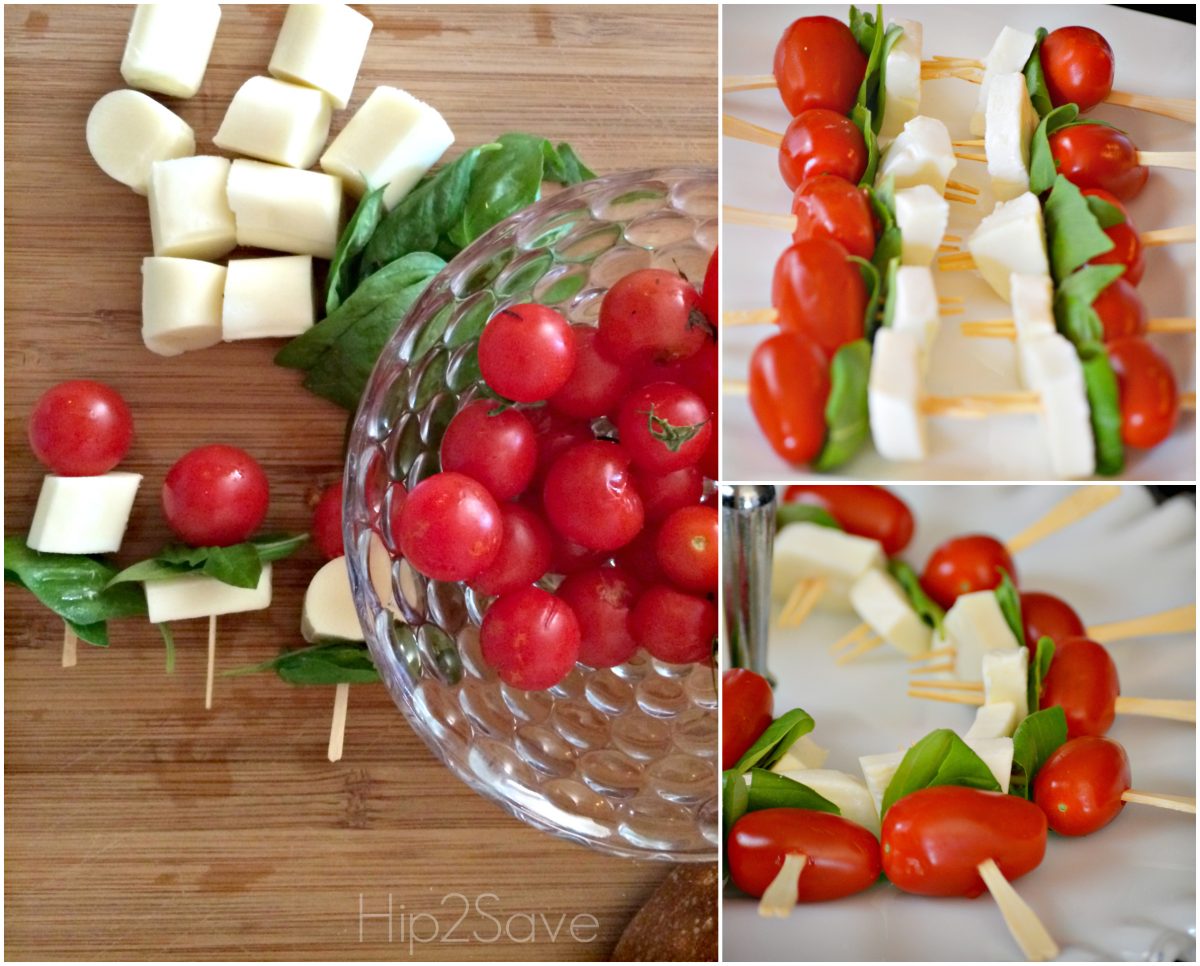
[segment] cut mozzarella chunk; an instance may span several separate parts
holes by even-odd
[[[1018,344],[1027,341],[1057,333],[1053,310],[1053,284],[1049,275],[1013,273],[1010,279],[1011,304]]]
[[[144,583],[149,621],[155,623],[202,618],[264,609],[270,606],[272,594],[272,565],[268,563],[263,565],[257,586],[253,588],[236,587],[208,576],[193,574]]]
[[[1013,743],[1010,737],[981,738],[975,737],[964,738],[964,743],[979,755],[1000,786],[1004,794],[1008,792],[1012,769]],[[902,762],[907,751],[901,751],[860,757],[859,762],[869,791],[878,811],[882,812],[882,802],[888,786]]]
[[[1016,705],[1010,701],[988,702],[977,709],[975,721],[964,735],[965,740],[996,738],[1011,736],[1019,722]]]
[[[329,98],[319,90],[261,76],[249,78],[237,91],[213,140],[216,145],[227,151],[295,168],[309,168],[315,163],[328,136],[332,112]]]
[[[228,264],[224,287],[221,324],[223,339],[229,341],[244,339],[298,336],[311,327],[315,321],[312,255],[295,255],[252,259],[231,259]]]
[[[944,194],[947,180],[956,163],[954,150],[948,130],[942,121],[928,116],[917,116],[906,123],[901,132],[884,152],[880,160],[876,183],[880,183],[889,176],[893,177],[896,190],[922,184],[930,185],[939,195]]]
[[[234,212],[237,245],[254,246],[329,259],[333,257],[341,224],[343,193],[340,179],[326,174],[289,168],[246,159],[233,161],[229,174],[227,194],[229,207]]]
[[[1010,784],[1014,751],[1013,741],[1011,737],[997,737],[993,738],[978,738],[964,739],[965,743],[979,755],[1000,786],[1001,792],[1008,794]]]
[[[86,139],[89,151],[97,164],[106,174],[142,195],[147,195],[151,167],[154,162],[186,157],[195,153],[195,139],[191,127],[174,113],[148,96],[138,91],[125,89],[108,93],[98,100],[89,114],[86,129]]]
[[[947,613],[944,624],[947,637],[955,648],[955,672],[958,679],[966,681],[981,681],[983,655],[991,651],[1012,650],[1020,646],[1001,610],[995,592],[988,590],[960,595]]]
[[[48,475],[44,478],[26,544],[35,551],[71,554],[93,554],[110,553],[119,551],[142,475],[125,472],[113,472],[102,475],[71,477]]]
[[[209,347],[221,341],[222,298],[226,274],[226,267],[199,260],[175,258],[147,257],[143,260],[142,335],[146,347],[159,355],[172,356],[187,351]]]
[[[876,449],[883,458],[900,461],[925,459],[927,454],[925,419],[921,409],[921,359],[920,344],[912,333],[883,328],[876,334],[868,385],[868,405],[871,434]]]
[[[931,185],[921,184],[895,192],[894,199],[896,221],[901,233],[901,262],[907,266],[930,266],[943,239],[949,219],[949,204]]]
[[[1012,650],[991,651],[984,655],[982,661],[982,680],[984,688],[985,705],[999,702],[1012,703],[1019,722],[1029,714],[1028,699],[1028,661],[1029,651],[1025,646]]]
[[[902,266],[896,271],[892,293],[888,293],[891,301],[889,324],[894,331],[911,333],[918,342],[922,376],[927,372],[932,349],[940,324],[938,299],[932,272],[928,267]]]
[[[886,753],[859,757],[860,767],[863,773],[867,788],[874,802],[877,813],[882,813],[882,802],[888,785],[898,769],[906,753],[904,750]]]
[[[1090,409],[1082,365],[1075,348],[1066,338],[1056,333],[1019,343],[1021,373],[1026,385],[1040,396],[1039,418],[1045,432],[1052,468],[1062,478],[1089,477],[1095,472],[1095,443],[1092,429]]]
[[[345,108],[350,99],[373,26],[371,20],[343,3],[289,4],[268,68],[271,76],[316,88],[328,94],[338,109]]]
[[[879,811],[873,796],[864,783],[855,777],[841,771],[822,769],[805,769],[786,772],[786,777],[803,784],[839,807],[842,817],[870,830],[877,838],[880,834],[880,822]]]
[[[391,87],[377,87],[333,141],[320,159],[320,167],[328,173],[340,177],[351,194],[360,196],[368,190],[386,184],[383,200],[386,207],[391,208],[408,193],[454,142],[453,132],[437,110],[402,90]]]
[[[891,48],[885,61],[886,87],[883,119],[880,134],[881,138],[890,139],[895,138],[907,123],[918,114],[921,94],[921,62],[923,29],[919,22],[905,19],[895,19],[890,23],[901,28],[903,33]]]
[[[970,132],[977,137],[986,135],[988,97],[995,76],[1022,72],[1036,42],[1035,36],[1006,26],[1000,33],[985,60],[985,70],[976,106],[970,121]]]
[[[132,87],[182,98],[192,97],[198,90],[203,79],[220,20],[219,3],[188,2],[141,4],[136,7],[127,39],[120,70],[123,80]]]
[[[995,196],[1003,202],[1029,191],[1030,142],[1039,120],[1031,102],[1024,75],[1019,73],[997,75],[993,80],[988,98],[985,149],[988,170]]]
[[[237,243],[234,217],[227,200],[227,184],[231,169],[229,159],[215,156],[198,156],[159,161],[152,164],[148,184],[150,226],[155,255],[185,258],[216,259],[230,252]]]
[[[365,639],[358,617],[350,584],[346,557],[342,555],[328,562],[315,574],[306,591],[303,604],[301,627],[301,634],[307,642],[314,643],[330,640],[361,641]]]
[[[776,764],[772,766],[771,770],[780,773],[803,769],[819,769],[823,766],[829,755],[828,749],[822,748],[807,734],[796,740]]]
[[[1037,275],[1049,275],[1044,224],[1041,207],[1036,196],[1027,192],[1009,201],[998,203],[992,213],[983,219],[968,239],[967,244],[976,265],[985,280],[1007,303],[1011,301],[1010,283],[1013,273]]]
[[[773,588],[777,598],[785,599],[798,581],[823,577],[828,582],[821,598],[822,606],[845,610],[849,609],[849,592],[851,585],[869,570],[883,567],[885,557],[879,542],[811,523],[793,523],[781,528],[774,541]]]
[[[917,656],[929,650],[932,638],[932,630],[912,608],[907,595],[897,581],[884,571],[872,569],[868,571],[853,584],[849,594],[851,603],[859,617],[888,642],[906,655]]]

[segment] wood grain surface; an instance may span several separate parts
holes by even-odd
[[[352,687],[345,756],[337,766],[324,760],[333,688],[291,688],[270,675],[217,680],[215,709],[203,712],[205,621],[177,625],[177,672],[167,677],[158,634],[138,620],[114,623],[108,652],[81,644],[77,668],[60,669],[61,624],[21,590],[5,587],[5,939],[8,958],[605,959],[623,927],[668,869],[607,857],[532,830],[468,790],[436,762],[378,685]],[[94,377],[119,387],[134,411],[137,439],[122,468],[145,474],[120,560],[141,559],[168,539],[157,497],[167,467],[188,448],[215,440],[245,447],[262,462],[272,483],[271,528],[306,530],[315,491],[338,476],[345,414],[301,389],[297,373],[271,365],[277,344],[237,342],[167,360],[148,353],[140,340],[140,261],[151,249],[145,201],[99,172],[86,151],[83,126],[94,101],[123,84],[118,71],[130,7],[5,6],[5,528],[26,531],[43,474],[28,450],[24,425],[37,395],[62,378]],[[438,106],[458,135],[452,154],[510,129],[568,140],[598,173],[672,163],[716,163],[716,7],[433,7],[361,6],[376,24],[350,109],[335,116],[335,132],[377,84],[397,85]],[[284,8],[226,6],[204,85],[191,101],[164,100],[192,125],[204,154],[234,91],[250,75],[264,73]],[[223,619],[217,661],[226,668],[264,659],[297,640],[302,591],[319,562],[314,549],[276,567],[275,604],[267,611]]]

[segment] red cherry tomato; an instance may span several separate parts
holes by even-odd
[[[846,250],[836,242],[825,239],[812,239],[789,246],[775,265],[772,287],[772,305],[779,312],[778,323],[781,328],[803,336],[821,348],[829,358],[844,344],[862,338],[867,294],[858,266],[848,260]]]
[[[827,360],[821,349],[814,343],[784,331],[767,339],[755,349],[750,361],[749,402],[758,423],[771,446],[782,458],[796,465],[806,464],[818,455],[823,445],[826,432],[825,408],[830,389],[830,380]]]
[[[528,587],[499,596],[490,606],[480,627],[481,654],[505,684],[523,690],[543,690],[560,682],[573,668],[579,653],[580,629],[576,616],[566,603],[540,588]]]
[[[601,564],[605,558],[604,553],[582,546],[555,534],[556,538],[553,550],[553,555],[550,571],[557,574],[570,575]]]
[[[661,583],[665,583],[667,579],[660,566],[657,555],[657,537],[661,525],[660,521],[650,523],[627,545],[620,550],[616,556],[617,563],[645,586]]]
[[[575,364],[576,353],[573,329],[561,314],[546,306],[535,304],[520,304],[503,309],[489,320],[479,341],[478,358],[481,375],[489,387],[502,397],[519,402],[537,402],[548,399],[560,390],[570,377]]]
[[[719,324],[719,266],[718,249],[715,248],[708,263],[700,294],[699,306],[714,328]]]
[[[942,608],[949,609],[961,594],[994,589],[1001,583],[1001,570],[1006,571],[1013,582],[1017,584],[1017,572],[1011,557],[1003,545],[994,538],[986,535],[966,535],[949,540],[936,548],[926,565],[920,581],[923,588]]]
[[[1129,221],[1108,227],[1105,231],[1114,244],[1114,249],[1089,259],[1089,264],[1120,264],[1126,266],[1126,271],[1117,281],[1124,281],[1131,286],[1136,286],[1141,280],[1144,274],[1144,260],[1142,243],[1136,230]]]
[[[75,380],[58,384],[45,392],[39,399],[30,417],[28,438],[35,457],[53,473],[62,476],[81,476],[102,475],[113,469],[129,451],[133,437],[132,415],[123,397],[108,385],[88,380]]]
[[[1134,287],[1122,277],[1118,277],[1099,294],[1092,304],[1102,324],[1104,341],[1110,342],[1118,339],[1145,334],[1147,323],[1145,309]]]
[[[666,518],[659,532],[656,547],[660,565],[664,572],[678,588],[696,593],[715,593],[718,575],[718,542],[719,520],[717,510],[713,507],[698,505],[679,509]]]
[[[655,359],[665,361],[689,356],[700,349],[704,342],[713,338],[715,330],[699,306],[700,295],[686,279],[670,271],[652,268],[635,271],[621,278],[605,294],[600,307],[598,348],[614,362],[629,363]]]
[[[1124,748],[1117,742],[1101,736],[1082,736],[1069,741],[1058,748],[1043,765],[1034,780],[1033,799],[1045,814],[1050,828],[1062,835],[1077,836],[1090,834],[1109,824],[1124,807],[1123,794],[1131,788],[1130,764]]]
[[[677,373],[674,377],[654,381],[674,381],[680,383],[699,395],[714,417],[718,413],[720,392],[719,385],[719,350],[716,341],[707,341],[696,353],[676,363]]]
[[[637,582],[619,567],[605,566],[591,568],[568,576],[558,588],[557,595],[569,605],[578,618],[581,634],[578,660],[590,668],[605,668],[620,665],[632,658],[638,646],[630,631],[628,618],[638,594]]]
[[[1050,136],[1049,141],[1053,158],[1061,174],[1081,188],[1092,187],[1103,188],[1124,201],[1132,200],[1143,189],[1149,174],[1148,168],[1139,164],[1137,148],[1127,134],[1101,124],[1085,123],[1060,129]]]
[[[1056,646],[1067,639],[1085,636],[1086,630],[1083,621],[1069,604],[1054,595],[1040,592],[1021,592],[1020,598],[1025,640],[1031,651],[1036,651],[1037,642],[1043,637],[1051,638]]]
[[[1055,107],[1074,102],[1081,112],[1086,112],[1105,100],[1112,91],[1115,69],[1114,54],[1108,42],[1096,31],[1086,27],[1070,26],[1056,29],[1044,38],[1040,51],[1040,60],[1051,100]]]
[[[227,546],[247,541],[265,519],[269,502],[269,484],[261,466],[246,451],[230,446],[215,444],[194,449],[179,459],[167,473],[162,490],[162,506],[168,525],[184,542],[194,546]]]
[[[693,465],[701,458],[714,428],[709,411],[700,397],[679,384],[663,382],[642,387],[628,395],[622,403],[617,420],[620,441],[637,467],[651,472],[664,473]]]
[[[533,478],[537,459],[537,443],[534,427],[521,411],[500,406],[492,400],[476,400],[460,410],[449,423],[443,436],[440,449],[441,468],[445,471],[460,472],[483,484],[498,502],[510,500],[524,491]]]
[[[799,242],[812,238],[824,238],[840,243],[849,254],[870,260],[875,248],[875,229],[871,209],[864,192],[856,184],[832,175],[819,175],[805,179],[796,189],[792,204],[792,213],[798,218],[793,234],[794,241]]]
[[[773,721],[773,694],[767,679],[747,669],[737,668],[726,670],[722,676],[721,701],[721,764],[724,769],[732,768]]]
[[[342,520],[343,482],[340,481],[327,487],[322,493],[313,513],[312,534],[313,540],[319,551],[328,561],[344,555],[345,551],[343,543]]]
[[[866,71],[867,61],[847,24],[829,16],[812,16],[798,19],[786,29],[776,47],[774,58],[774,75],[780,95],[790,114],[795,115],[810,108],[821,107],[846,115],[854,105],[858,91]]]
[[[1081,188],[1081,193],[1086,197],[1097,197],[1118,208],[1125,218],[1125,224],[1132,224],[1131,217],[1126,204],[1110,192],[1101,188],[1093,187]]]
[[[537,459],[534,482],[543,481],[551,465],[565,452],[576,445],[593,440],[594,435],[589,422],[564,416],[548,407],[539,407],[525,411],[535,430],[537,445]]]
[[[409,492],[400,513],[399,540],[400,551],[417,571],[432,579],[449,581],[472,580],[484,572],[496,560],[503,537],[503,521],[496,501],[482,484],[460,473],[442,472],[423,480]]]
[[[525,587],[538,581],[550,568],[554,550],[554,539],[548,526],[538,514],[519,504],[504,504],[500,507],[503,529],[503,534],[499,549],[492,563],[469,583],[475,590],[488,595],[498,595]]]
[[[543,498],[547,517],[558,532],[569,540],[593,550],[610,551],[625,545],[643,528],[644,510],[630,474],[630,457],[622,446],[612,442],[593,441],[578,445],[562,454],[550,468],[543,490]]]
[[[575,367],[567,383],[549,399],[549,406],[566,416],[578,419],[593,419],[613,410],[630,387],[631,377],[628,367],[613,362],[597,349],[598,332],[593,326],[578,325],[573,327],[575,333],[576,351]]]
[[[1179,406],[1178,392],[1173,371],[1164,357],[1149,343],[1140,338],[1122,338],[1107,344],[1108,355],[1119,384],[1123,440],[1129,447],[1151,448],[1169,436],[1177,421]]]
[[[804,855],[807,861],[797,884],[798,902],[821,902],[845,897],[866,890],[878,879],[881,868],[880,845],[869,830],[838,815],[805,809],[773,808],[747,813],[735,823],[728,838],[727,855],[731,877],[738,888],[752,896],[759,898],[778,874],[788,854]]]
[[[635,468],[633,476],[635,485],[643,503],[646,521],[656,521],[664,519],[678,509],[697,504],[703,495],[704,477],[698,466],[689,466],[662,474],[654,474]]]
[[[857,185],[867,167],[867,149],[861,132],[848,117],[827,109],[817,108],[804,111],[792,119],[782,137],[778,159],[780,172],[789,189],[794,191],[807,179],[821,175],[833,175]]]
[[[1116,699],[1119,694],[1119,681],[1116,667],[1107,651],[1096,642],[1080,637],[1057,642],[1053,659],[1044,681],[1039,707],[1043,709],[1058,706],[1063,708],[1066,718],[1069,738],[1084,735],[1103,735],[1114,721]]]
[[[686,593],[659,583],[644,591],[637,601],[629,617],[629,627],[636,641],[654,657],[664,662],[680,664],[706,662],[710,659],[717,630],[717,613],[715,605],[705,598]]]
[[[976,867],[986,859],[992,859],[1010,882],[1038,867],[1044,855],[1047,837],[1047,820],[1036,804],[1015,796],[952,785],[930,787],[905,796],[890,807],[883,819],[881,837],[883,869],[889,880],[904,892],[929,896],[965,896],[972,899],[986,890]]]
[[[878,541],[888,556],[898,555],[910,543],[914,529],[913,515],[905,502],[884,487],[871,485],[791,485],[785,492],[784,501],[818,506],[832,515],[848,533]]]
[[[719,476],[719,432],[714,432],[711,436],[708,446],[698,465],[703,476],[710,480],[716,480]]]

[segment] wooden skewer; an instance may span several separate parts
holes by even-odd
[[[769,147],[778,148],[782,141],[782,135],[768,129],[728,114],[723,114],[723,135],[760,144]]]
[[[950,690],[973,691],[983,691],[983,686],[981,682],[969,682],[953,680],[935,679],[926,679],[918,680],[914,679],[909,681],[909,686],[913,688],[928,688]],[[913,669],[917,673],[924,672],[928,669]]]
[[[1106,98],[1107,103],[1145,111],[1187,122],[1192,124],[1196,124],[1196,105],[1195,100],[1144,95],[1114,90]]]
[[[1189,411],[1194,412],[1196,408],[1196,391],[1193,390],[1179,394],[1179,407],[1181,411]]]
[[[336,684],[334,705],[328,749],[328,760],[333,763],[342,759],[350,684],[345,682]]]
[[[967,337],[976,338],[1002,338],[1016,340],[1016,328],[1012,320],[1006,319],[966,321],[961,326],[962,334]],[[1147,333],[1162,334],[1179,334],[1195,332],[1196,328],[1194,317],[1165,317],[1147,320]]]
[[[217,619],[216,615],[211,615],[209,619],[208,640],[207,669],[205,700],[205,710],[211,710],[213,703],[213,693],[215,662]]]
[[[910,669],[909,674],[926,673],[954,672],[956,664],[952,660],[930,665],[924,665]]]
[[[984,62],[973,58],[952,57],[943,55],[934,55],[931,59],[921,62],[922,69],[929,69],[947,66],[971,68],[982,70],[986,68]]]
[[[752,310],[732,310],[722,313],[722,327],[735,327],[774,324],[778,319],[778,311],[772,308]]]
[[[802,591],[798,597],[795,589],[792,595],[780,616],[779,627],[784,628],[799,627],[817,605],[826,589],[828,583],[824,577],[818,577],[810,580],[798,582],[797,589]]]
[[[988,859],[978,865],[979,873],[997,905],[1011,934],[1027,960],[1036,962],[1051,961],[1058,958],[1060,951],[1059,947],[1031,907],[1020,896],[1005,877],[993,859]]]
[[[724,379],[722,386],[723,394],[738,396],[743,396],[748,395],[748,383],[742,380],[728,379]]]
[[[723,91],[727,93],[740,91],[775,88],[777,83],[773,74],[760,75],[731,76],[723,80]]]
[[[947,180],[946,185],[950,189],[972,195],[977,195],[981,194],[981,189],[975,186],[962,182],[954,180]]]
[[[955,151],[954,156],[961,160],[985,163],[988,161],[987,155],[973,152]]]
[[[1196,799],[1192,797],[1173,795],[1161,793],[1151,793],[1133,789],[1129,789],[1122,794],[1122,802],[1143,804],[1166,809],[1189,813],[1196,814]]]
[[[880,647],[884,644],[884,638],[878,635],[874,635],[862,641],[854,647],[839,656],[834,663],[838,665],[844,665],[855,661],[865,654]]]
[[[1139,164],[1149,167],[1161,167],[1195,171],[1196,167],[1196,151],[1137,151],[1137,160]]]
[[[973,195],[961,194],[948,190],[943,195],[945,199],[950,202],[954,202],[969,205],[974,205],[978,203]]]
[[[922,80],[959,79],[976,84],[982,84],[982,78],[974,68],[964,67],[948,67],[940,69],[922,69],[920,76]]]
[[[1196,239],[1196,225],[1188,225],[1147,231],[1141,233],[1139,237],[1142,245],[1148,247],[1178,243],[1194,243]]]
[[[1101,643],[1131,638],[1194,631],[1196,627],[1196,607],[1194,603],[1156,614],[1128,620],[1108,623],[1087,628],[1087,637]]]
[[[857,643],[864,638],[868,637],[872,632],[871,628],[867,623],[862,623],[853,628],[830,646],[829,651],[835,653]]]
[[[77,662],[77,646],[78,640],[77,636],[69,625],[64,620],[64,633],[62,655],[62,668],[68,668],[75,667]]]
[[[925,661],[933,658],[945,656],[952,656],[956,650],[954,646],[949,645],[938,648],[929,650],[923,654],[910,656],[906,659],[910,662],[916,662]]]
[[[1092,485],[1079,487],[1033,524],[1005,543],[1008,553],[1015,554],[1040,541],[1100,509],[1120,496],[1122,489],[1119,485]]]
[[[763,893],[758,906],[758,914],[765,918],[786,918],[797,904],[799,879],[807,863],[807,855],[792,853],[785,856],[783,863],[777,875]]]
[[[1115,713],[1151,717],[1195,723],[1195,699],[1160,699],[1118,696],[1115,703]],[[983,685],[979,682],[959,682],[960,686],[957,692],[949,691],[910,689],[907,693],[909,697],[951,703],[981,706],[984,702]]]
[[[722,207],[722,216],[726,223],[783,230],[789,233],[794,232],[797,226],[797,219],[795,215],[770,213],[763,212],[727,205]]]
[[[956,140],[952,141],[952,146],[957,147],[984,147],[986,143],[984,138],[978,138],[976,139],[972,139]]]
[[[947,242],[952,242],[961,244],[963,240],[961,236],[954,234],[947,233],[943,235],[943,240]],[[964,301],[963,297],[954,297],[959,301]]]

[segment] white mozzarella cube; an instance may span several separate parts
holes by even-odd
[[[902,461],[926,459],[927,453],[925,418],[922,411],[921,368],[920,344],[912,333],[883,328],[876,334],[868,384],[868,405],[871,434],[877,452],[886,459]]]
[[[270,606],[272,593],[272,565],[268,563],[263,566],[258,584],[253,588],[240,588],[201,574],[192,574],[144,583],[149,622],[157,624],[172,621],[186,620],[266,609]]]
[[[894,196],[896,221],[901,233],[901,261],[903,265],[930,266],[945,235],[949,217],[949,203],[931,185],[921,184],[897,191]]]
[[[89,151],[97,164],[107,175],[133,189],[137,194],[146,195],[153,162],[191,156],[195,149],[194,134],[190,126],[170,110],[139,91],[125,89],[108,93],[98,100],[89,114],[86,129],[86,138]]]
[[[897,190],[923,184],[930,185],[939,195],[944,194],[947,180],[957,162],[948,129],[941,120],[926,116],[917,116],[906,123],[902,131],[882,154],[876,179],[878,184],[891,175]]]
[[[340,179],[323,173],[299,170],[252,160],[238,159],[233,162],[229,173],[227,193],[229,207],[234,213],[237,245],[253,246],[329,259],[333,257],[341,225],[343,193]]]
[[[165,356],[177,355],[183,352],[213,346],[221,341],[222,298],[226,274],[225,267],[208,262],[190,259],[149,257],[143,259],[142,334],[145,345],[153,352]]]
[[[993,80],[988,98],[985,149],[988,171],[996,198],[1002,201],[1011,200],[1029,190],[1030,143],[1039,120],[1031,102],[1023,73],[1010,73],[997,76]]]
[[[867,828],[878,838],[880,834],[880,822],[879,809],[872,794],[862,781],[844,772],[825,769],[805,769],[786,772],[786,776],[808,787],[837,806],[841,812],[841,817]]]
[[[890,328],[897,332],[908,332],[918,341],[922,376],[927,372],[934,342],[940,326],[939,305],[932,272],[929,268],[916,266],[900,266],[895,275],[894,285],[889,297],[892,301]]]
[[[1013,273],[1010,279],[1011,304],[1018,343],[1054,334],[1057,330],[1053,310],[1053,284],[1049,274],[1032,274]]]
[[[345,108],[350,99],[373,26],[371,20],[343,3],[289,4],[268,68],[270,75],[295,83],[305,84],[327,93],[339,110]]]
[[[893,752],[859,757],[860,767],[863,773],[866,786],[875,805],[877,813],[882,813],[882,802],[888,786],[904,758],[906,751],[902,750]]]
[[[237,244],[234,217],[226,198],[231,165],[228,159],[215,156],[198,156],[153,162],[147,190],[154,255],[185,258],[216,259],[230,252]]]
[[[1020,646],[1004,616],[994,591],[987,590],[960,595],[947,613],[944,623],[946,635],[955,648],[955,674],[958,679],[966,681],[981,681],[983,656],[990,651],[1013,650]]]
[[[386,207],[391,208],[406,195],[454,142],[453,132],[437,110],[400,89],[385,86],[376,88],[333,141],[319,160],[323,170],[342,179],[348,192],[357,197],[380,185],[387,185],[383,198]]]
[[[1063,478],[1089,477],[1095,472],[1095,444],[1091,421],[1091,414],[1082,365],[1075,348],[1066,338],[1056,333],[1019,343],[1021,373],[1026,385],[1040,396],[1040,420],[1044,430],[1054,473]]]
[[[1010,784],[1014,751],[1014,745],[1011,737],[997,737],[993,738],[978,738],[964,739],[965,744],[979,755],[1000,786],[1001,792],[1007,794]]]
[[[985,705],[1000,702],[1013,704],[1018,721],[1023,719],[1029,714],[1028,699],[1028,667],[1029,651],[1025,646],[1012,650],[1004,650],[985,653],[982,660],[982,682],[984,687]]]
[[[259,75],[248,79],[236,93],[213,140],[216,145],[227,151],[295,168],[309,168],[315,163],[328,136],[332,113],[331,102],[322,91]]]
[[[134,13],[120,68],[123,79],[132,87],[182,98],[192,97],[201,85],[215,38],[220,18],[220,4],[205,2],[139,4]]]
[[[905,592],[898,582],[883,570],[869,570],[852,585],[849,594],[851,603],[857,615],[887,642],[906,655],[917,656],[929,650],[932,639],[932,630],[913,609]]]
[[[968,239],[967,245],[982,276],[1005,302],[1011,302],[1010,284],[1012,274],[1049,275],[1044,224],[1041,207],[1035,195],[1026,192],[1009,201],[998,203],[993,211],[983,219]]]
[[[119,551],[142,475],[125,472],[111,472],[103,475],[70,477],[48,475],[44,478],[26,544],[35,551],[71,554],[99,554]]]
[[[921,94],[921,65],[923,28],[920,22],[904,19],[895,19],[891,23],[902,28],[903,33],[890,50],[885,62],[886,86],[883,119],[879,135],[886,139],[895,138],[907,123],[918,114]]]
[[[350,583],[347,559],[344,554],[325,564],[311,580],[303,602],[301,632],[306,642],[313,643],[328,640],[361,641],[365,639],[358,616]],[[372,534],[368,560],[370,579],[376,593],[389,611],[399,616],[391,580],[391,559],[381,539]]]
[[[221,323],[223,340],[228,341],[245,339],[299,336],[315,324],[315,311],[313,281],[313,261],[311,255],[295,255],[250,259],[231,259],[228,264],[224,286]]]
[[[977,137],[986,135],[988,98],[993,80],[996,76],[1022,71],[1032,52],[1037,38],[1033,35],[1005,26],[998,36],[985,60],[985,70],[976,106],[970,121],[970,132]]]
[[[773,589],[777,598],[785,599],[798,581],[823,577],[827,582],[821,601],[822,606],[844,610],[849,610],[849,592],[851,585],[868,570],[882,567],[885,559],[881,546],[878,542],[812,523],[792,523],[782,528],[775,537],[773,563]]]
[[[819,769],[823,766],[829,755],[829,751],[816,743],[810,735],[805,735],[795,741],[789,749],[770,770],[779,773],[803,769]]]
[[[977,709],[975,720],[964,735],[964,740],[987,739],[1011,736],[1019,723],[1016,706],[1013,702],[1008,701],[988,702]]]

